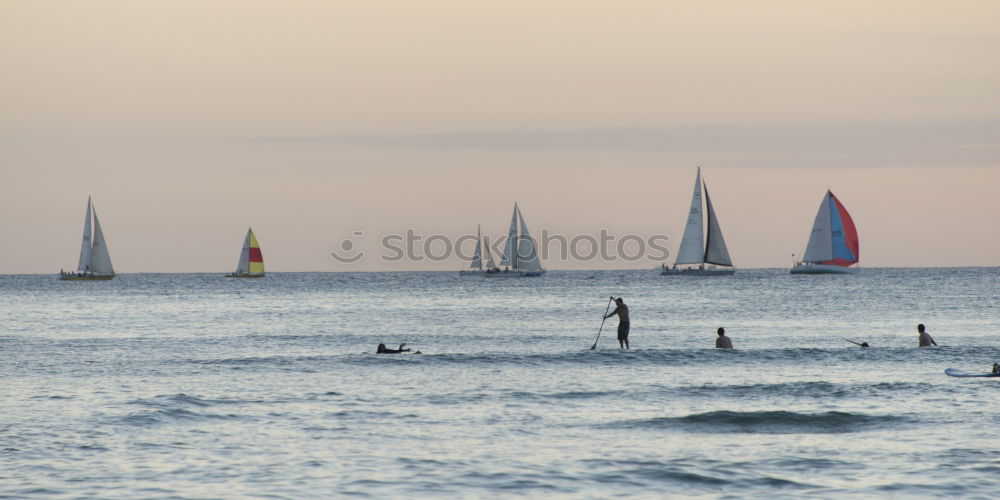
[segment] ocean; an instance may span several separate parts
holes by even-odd
[[[654,271],[551,271],[541,278],[492,280],[449,273],[271,273],[264,279],[224,279],[221,274],[123,274],[108,282],[59,282],[54,275],[0,275],[0,498],[462,498],[505,497],[903,498],[924,497],[995,498],[1000,488],[1000,378],[951,378],[942,373],[948,366],[983,373],[1000,360],[1000,268],[867,268],[852,276],[794,276],[781,269],[741,270],[730,278],[661,277]],[[596,350],[591,350],[611,295],[622,296],[631,309],[631,350],[620,350],[615,339],[617,318],[607,320]],[[404,343],[423,354],[375,355],[376,345]],[[917,349],[916,324],[924,323],[940,347]],[[713,349],[717,327],[725,327],[736,349]],[[846,342],[845,338],[872,345],[867,350]]]

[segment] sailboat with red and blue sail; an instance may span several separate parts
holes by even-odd
[[[857,268],[849,267],[859,262],[859,238],[854,222],[846,208],[832,192],[828,190],[819,207],[803,259],[791,269],[791,274],[852,274],[857,272]]]

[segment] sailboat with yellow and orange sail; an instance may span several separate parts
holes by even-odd
[[[258,278],[265,277],[264,264],[260,247],[258,242],[251,227],[246,235],[241,252],[236,271],[225,276],[229,278]]]

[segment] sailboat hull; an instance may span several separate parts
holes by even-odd
[[[523,271],[513,270],[511,271],[502,271],[498,272],[484,273],[483,276],[487,278],[512,278],[535,277],[542,276],[545,272],[544,270],[536,271]]]
[[[854,274],[858,273],[858,268],[824,264],[801,264],[794,267],[790,270],[790,274]]]
[[[663,269],[660,274],[664,276],[727,276],[732,275],[737,271],[734,269],[719,268],[709,269],[685,268],[687,269]]]
[[[104,281],[113,279],[116,275],[84,275],[80,276],[73,274],[63,274],[58,278],[63,281]]]
[[[230,274],[225,276],[227,278],[261,278],[265,277],[265,274]]]
[[[486,274],[486,272],[482,270],[460,270],[459,273],[460,276],[482,276]]]

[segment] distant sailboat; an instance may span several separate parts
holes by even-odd
[[[723,237],[719,223],[708,193],[707,185],[702,182],[699,166],[697,171],[689,216],[673,268],[662,265],[661,275],[674,276],[717,276],[734,274],[735,270]],[[703,226],[704,222],[701,197],[704,189],[708,228],[706,233]],[[697,265],[697,267],[677,268],[683,266]]]
[[[259,244],[252,230],[248,229],[243,245],[237,267],[235,272],[225,276],[231,278],[259,278],[265,276],[263,259]]]
[[[460,270],[460,276],[478,276],[484,274],[485,272],[482,261],[483,242],[479,225],[477,225],[477,235],[475,251],[469,269]],[[487,246],[486,250],[487,254],[489,250]]]
[[[851,216],[837,197],[828,189],[819,207],[803,259],[791,269],[791,274],[855,274],[858,268],[847,267],[859,262],[859,240],[857,231]]]
[[[86,212],[84,230],[78,267],[76,272],[61,271],[60,280],[74,281],[93,280],[111,280],[115,275],[108,249],[99,220],[89,196]],[[91,232],[91,218],[93,218],[93,236]]]
[[[502,271],[489,265],[485,277],[534,277],[541,276],[545,271],[541,266],[534,240],[530,235],[526,224],[517,204],[515,203],[505,248],[500,264],[506,267]]]

